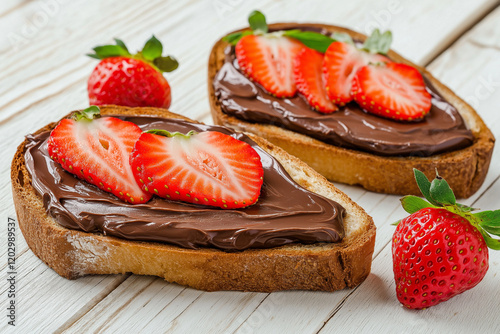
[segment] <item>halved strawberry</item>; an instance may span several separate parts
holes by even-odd
[[[139,127],[135,124],[112,117],[93,118],[99,115],[99,108],[93,106],[83,111],[76,113],[72,119],[64,119],[52,130],[48,142],[48,151],[51,158],[59,163],[65,170],[94,185],[105,191],[109,192],[123,200],[132,204],[145,203],[151,198],[150,194],[141,190],[140,186],[136,182],[129,163],[129,157],[135,143],[142,133]]]
[[[431,95],[427,92],[423,78],[419,71],[413,67],[405,64],[397,63],[390,63],[388,64],[370,64],[360,69],[355,76],[353,82],[352,93],[355,101],[368,112],[376,114],[383,117],[410,121],[423,118],[430,111],[431,105]]]
[[[323,64],[323,70],[326,86],[327,93],[330,100],[337,105],[342,106],[351,101],[352,101],[351,90],[353,77],[360,68],[370,63],[391,62],[388,58],[380,54],[367,52],[359,49],[352,44],[337,41],[331,44],[328,48],[325,54]]]
[[[191,132],[185,135],[178,133],[172,133],[162,130],[151,130],[155,133],[143,133],[136,143],[130,158],[130,163],[133,169],[137,182],[141,184],[144,190],[164,198],[230,209],[249,206],[257,201],[263,181],[263,167],[258,154],[251,146],[228,135],[212,131],[197,133]]]
[[[293,97],[296,93],[296,87],[293,74],[293,61],[296,56],[303,46],[299,41],[285,37],[280,37],[270,34],[268,35],[247,35],[242,37],[236,45],[235,52],[240,68],[253,80],[261,85],[270,93],[278,97]]]
[[[323,113],[331,113],[339,109],[328,99],[325,87],[322,72],[323,54],[310,48],[304,47],[295,59],[294,66],[294,76],[298,91],[306,98],[310,106]]]

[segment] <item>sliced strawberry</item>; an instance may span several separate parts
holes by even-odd
[[[353,89],[352,93],[356,102],[368,112],[376,114],[383,117],[410,121],[423,118],[430,110],[431,106],[431,95],[427,92],[423,78],[419,71],[413,67],[405,64],[397,63],[391,63],[384,65],[369,65],[362,68],[358,71],[353,81]]]
[[[352,101],[351,90],[353,77],[360,68],[370,63],[391,62],[388,58],[380,54],[376,54],[357,49],[354,45],[342,42],[333,42],[328,48],[325,54],[323,64],[323,70],[326,86],[327,93],[330,100],[334,103],[340,106]]]
[[[239,208],[249,206],[257,201],[263,181],[263,168],[258,154],[250,145],[225,134],[211,131],[198,133],[191,132],[186,135],[159,130],[154,130],[161,135],[150,133],[143,133],[136,143],[130,158],[130,163],[133,169],[137,182],[143,185],[144,190],[164,198],[225,208]]]
[[[294,66],[294,76],[298,91],[306,98],[310,106],[323,113],[331,113],[339,109],[328,99],[325,87],[322,72],[323,54],[310,48],[304,47],[295,59]]]
[[[263,36],[255,35],[246,35],[240,39],[235,48],[235,51],[239,66],[250,78],[261,85],[270,93],[278,97],[293,97],[296,93],[296,87],[293,74],[293,61],[296,56],[303,46],[300,42],[286,37],[278,37],[274,35],[267,35]]]
[[[142,133],[139,127],[135,124],[112,117],[104,117],[92,120],[92,115],[88,119],[84,111],[78,115],[79,119],[63,119],[52,131],[48,143],[48,151],[51,158],[59,163],[65,170],[94,185],[105,191],[109,192],[123,200],[132,204],[145,203],[151,198],[150,194],[141,190],[140,186],[136,182],[129,163],[129,157],[135,143]]]

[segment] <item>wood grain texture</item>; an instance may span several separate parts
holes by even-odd
[[[38,29],[27,35],[23,33],[43,10],[42,2],[49,3],[53,0],[29,1],[18,0],[0,4],[0,27],[5,33],[0,38],[0,130],[2,134],[0,149],[6,158],[0,161],[0,203],[4,217],[14,217],[9,172],[10,159],[25,135],[73,110],[87,106],[86,80],[96,62],[83,56],[94,46],[108,42],[119,36],[134,50],[139,49],[153,32],[164,43],[165,51],[179,58],[181,66],[167,77],[173,88],[172,111],[210,123],[206,83],[206,63],[212,44],[227,32],[245,26],[248,13],[255,8],[263,10],[270,21],[320,22],[341,25],[361,31],[376,26],[394,31],[395,50],[422,66],[438,55],[480,17],[499,2],[492,0],[468,1],[455,0],[391,1],[280,1],[262,0],[249,3],[238,0],[192,1],[59,1],[60,5]],[[272,332],[305,333],[340,331],[390,332],[398,324],[405,327],[397,332],[433,332],[426,324],[438,323],[440,330],[468,328],[459,318],[472,319],[475,325],[484,318],[476,311],[482,298],[493,311],[500,308],[498,290],[498,253],[492,259],[490,273],[474,291],[425,312],[403,312],[395,299],[390,258],[387,244],[393,231],[392,222],[404,215],[395,196],[368,193],[359,188],[339,185],[340,189],[347,193],[372,215],[378,227],[373,273],[359,289],[328,293],[304,292],[299,291],[268,294],[238,293],[205,293],[166,283],[158,278],[129,276],[89,277],[73,281],[60,278],[33,255],[18,232],[19,312],[17,332],[164,332],[183,333],[195,330],[199,333],[237,332],[244,333],[263,333]],[[500,138],[499,87],[493,87],[493,93],[475,96],[477,87],[484,87],[490,73],[500,81],[500,32],[498,24],[500,14],[498,9],[429,66],[432,73],[466,99],[470,95],[480,100],[477,109],[496,136]],[[496,208],[500,194],[500,160],[497,146],[485,184],[467,203],[476,202],[485,208]],[[0,255],[6,259],[6,225],[0,223]],[[499,332],[498,317],[490,319],[486,332]],[[8,37],[10,32],[25,37],[27,43],[15,44]],[[0,305],[7,303],[4,287],[0,296]],[[1,321],[0,332],[14,331]],[[3,278],[7,273],[3,262],[0,267]],[[465,305],[469,299],[474,307]]]

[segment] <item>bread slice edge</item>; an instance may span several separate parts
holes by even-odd
[[[31,178],[25,166],[24,156],[27,140],[19,146],[12,163],[11,170],[13,197],[19,225],[28,245],[37,256],[60,275],[70,279],[92,274],[112,274],[129,273],[159,276],[168,281],[207,291],[226,290],[236,290],[266,292],[297,289],[331,291],[354,287],[361,283],[370,272],[375,240],[376,229],[372,219],[363,209],[306,164],[263,139],[250,135],[255,142],[279,161],[296,182],[305,188],[337,201],[346,209],[345,223],[347,236],[341,243],[321,243],[310,245],[295,244],[269,249],[253,249],[237,252],[225,252],[217,249],[205,248],[194,250],[161,243],[132,241],[108,236],[67,229],[58,224],[45,210],[42,199],[31,185]],[[148,108],[130,108],[104,105],[101,109],[103,115],[123,114],[130,115],[155,115],[167,118],[189,119],[162,109]],[[43,127],[38,132],[52,129],[56,122]]]

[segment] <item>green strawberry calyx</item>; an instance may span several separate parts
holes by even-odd
[[[392,43],[392,32],[388,30],[383,33],[380,32],[379,29],[375,29],[372,33],[366,40],[362,46],[361,50],[371,53],[375,54],[377,53],[386,55],[388,52]]]
[[[115,45],[104,45],[93,48],[94,53],[87,54],[89,57],[101,60],[107,58],[120,56],[137,59],[148,63],[161,73],[174,71],[179,65],[178,61],[171,55],[162,56],[163,46],[161,42],[153,35],[146,43],[141,51],[140,51],[135,54],[131,54],[123,41],[115,38]]]
[[[188,139],[192,136],[198,133],[193,130],[190,131],[186,134],[184,134],[180,132],[170,132],[166,130],[160,129],[151,129],[144,132],[154,134],[166,137],[177,137],[181,138]]]
[[[424,173],[414,168],[414,173],[417,184],[425,199],[415,196],[409,195],[401,198],[402,205],[405,211],[411,214],[425,208],[442,208],[459,215],[468,220],[472,225],[478,229],[483,236],[488,247],[495,250],[500,250],[500,240],[493,237],[494,236],[500,237],[500,210],[471,213],[478,210],[469,206],[457,203],[454,193],[446,181],[438,173],[436,169],[436,178],[431,182]],[[396,225],[400,222],[399,220]]]
[[[250,13],[248,20],[250,28],[227,35],[222,40],[235,46],[241,38],[247,35],[265,35],[271,37],[279,37],[284,36],[296,39],[303,43],[306,46],[324,54],[332,42],[338,41],[351,44],[355,44],[350,35],[346,33],[334,32],[329,36],[319,33],[311,31],[304,31],[297,29],[286,30],[269,33],[269,31],[265,16],[262,12],[255,10]],[[378,29],[375,29],[370,37],[366,40],[361,49],[367,52],[386,54],[388,51],[392,42],[392,33],[388,30],[382,34]]]
[[[91,121],[94,119],[101,118],[100,109],[98,106],[93,105],[83,110],[74,112],[71,116],[72,119],[76,121]]]

